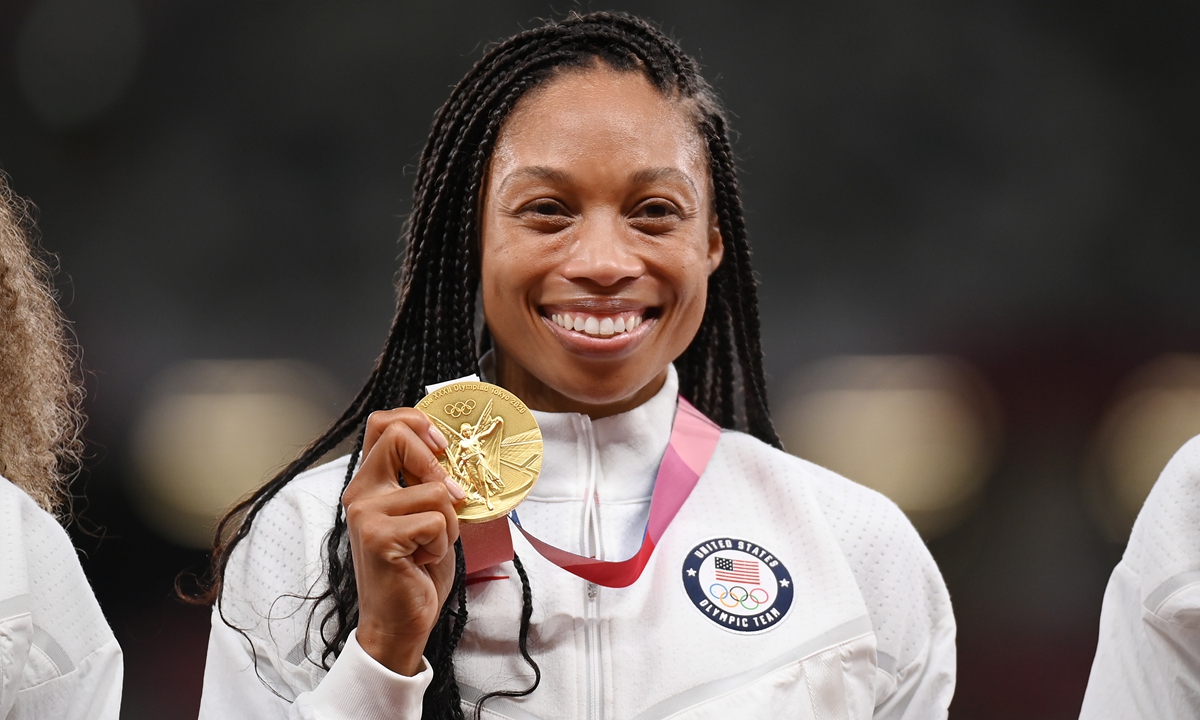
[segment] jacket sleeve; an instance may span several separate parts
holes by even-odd
[[[0,716],[10,720],[53,718],[57,720],[117,720],[120,711],[123,677],[123,655],[85,576],[69,536],[58,522],[8,481],[0,478],[0,581],[0,689]]]
[[[261,655],[257,662],[249,640],[224,622],[214,610],[205,672],[200,720],[228,720],[268,718],[295,720],[327,720],[376,719],[419,720],[422,713],[422,699],[433,675],[427,664],[421,672],[411,677],[395,674],[370,657],[358,644],[353,630],[345,647],[326,675],[314,683],[307,683],[288,667],[281,668]],[[289,674],[294,678],[290,684],[282,679]]]
[[[955,624],[953,617],[949,616],[943,619],[933,627],[926,647],[904,667],[896,668],[894,676],[878,678],[885,688],[894,688],[876,708],[874,718],[881,720],[923,720],[927,718],[946,718],[955,686],[956,668]],[[887,676],[887,671],[876,674]]]
[[[122,652],[114,638],[77,662],[73,661],[69,671],[52,679],[22,689],[17,693],[15,705],[6,720],[37,720],[43,718],[54,718],[58,720],[117,720],[120,712],[123,672]],[[66,655],[60,655],[55,664],[66,659]]]
[[[956,682],[956,626],[947,589],[934,560],[916,531],[900,511],[889,501],[877,524],[882,536],[876,546],[885,557],[878,557],[865,568],[860,582],[876,634],[878,662],[875,719],[880,720],[922,720],[947,717]]]
[[[832,529],[857,582],[875,635],[877,656],[874,717],[878,720],[923,720],[947,718],[956,680],[956,625],[947,589],[934,559],[911,523],[894,503],[878,493],[855,484],[823,468],[809,465],[810,470],[822,480],[814,486],[829,514]]]
[[[1142,595],[1138,576],[1123,561],[1114,571],[1105,594],[1100,623],[1100,637],[1081,711],[1080,720],[1151,720],[1192,717],[1200,703],[1200,577],[1178,577],[1178,586],[1151,609]]]
[[[1200,702],[1200,437],[1188,442],[1167,465],[1139,513],[1123,558],[1115,568],[1105,592],[1100,621],[1098,645],[1081,712],[1081,720],[1143,720],[1194,717]]]
[[[342,718],[420,720],[423,695],[434,675],[426,662],[424,670],[411,678],[393,673],[369,656],[357,642],[354,631],[327,673],[319,661],[320,612],[313,613],[313,603],[326,585],[323,557],[324,543],[340,490],[340,482],[327,483],[329,487],[300,477],[266,505],[255,518],[250,531],[234,549],[226,565],[219,606],[213,610],[200,713],[201,720],[279,719],[338,720]]]

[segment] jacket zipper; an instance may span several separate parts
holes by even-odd
[[[600,720],[603,716],[603,679],[601,659],[598,604],[599,588],[595,583],[587,582],[585,588],[585,646],[587,658],[587,719]],[[586,513],[587,523],[584,533],[587,540],[586,554],[596,558],[601,556],[599,529],[597,525],[597,499],[594,482],[589,482],[590,496],[585,499],[591,511]],[[596,471],[597,453],[591,420],[584,416],[583,422],[588,450],[589,465],[587,470],[592,479]]]
[[[588,674],[588,713],[587,717],[591,720],[600,720],[603,716],[603,693],[600,651],[599,622],[597,605],[598,587],[595,583],[588,582],[586,591],[587,599],[585,622],[585,634],[587,654]]]

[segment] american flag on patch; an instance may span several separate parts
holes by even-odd
[[[719,581],[760,584],[759,563],[754,560],[735,559],[717,556],[714,561],[715,573],[715,579]]]

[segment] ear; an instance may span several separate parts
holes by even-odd
[[[710,221],[708,229],[708,249],[707,256],[709,271],[709,276],[718,268],[722,260],[724,253],[724,244],[717,215],[715,211],[710,213]]]

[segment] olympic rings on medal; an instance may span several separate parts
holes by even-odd
[[[476,406],[475,399],[466,399],[468,400],[457,402],[452,404],[448,404],[444,407],[444,411],[453,418],[457,418],[471,415]]]
[[[725,607],[730,608],[740,607],[751,611],[756,610],[764,604],[768,602],[770,597],[768,591],[760,587],[749,590],[742,586],[738,585],[728,588],[721,583],[712,583],[708,589],[709,594]],[[756,593],[761,594],[761,598],[757,597]],[[719,587],[719,592],[714,589]]]

